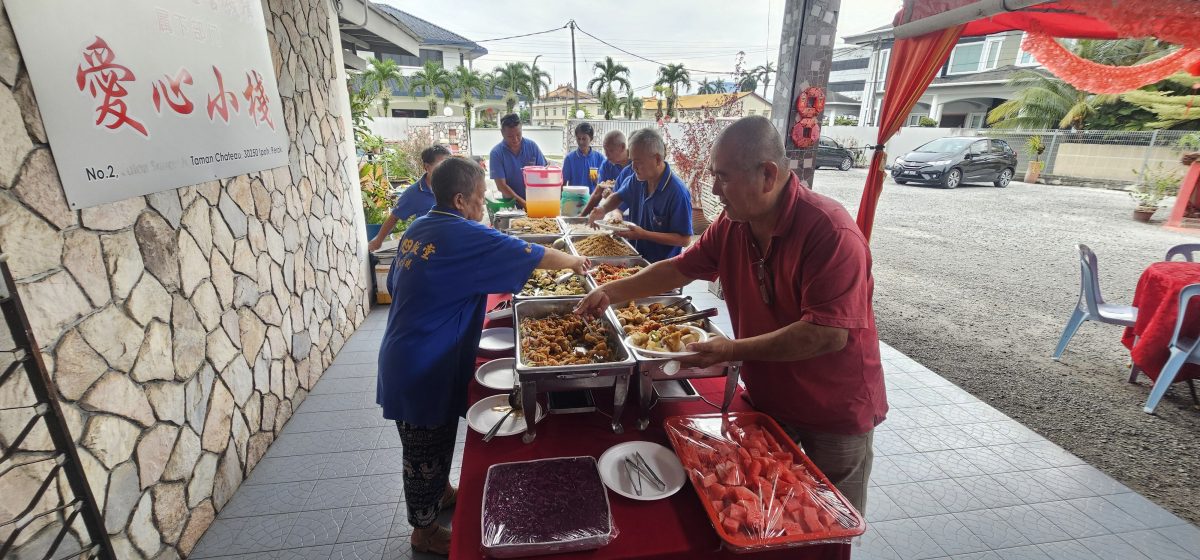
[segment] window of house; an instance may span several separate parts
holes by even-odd
[[[998,65],[1000,52],[1003,42],[1003,37],[989,37],[985,43],[985,47],[981,70],[988,70],[995,69]]]
[[[750,109],[746,111],[748,116],[753,116],[756,114],[756,110],[752,109]]]
[[[985,44],[981,42],[959,44],[953,50],[947,64],[947,74],[961,74],[975,72],[979,69],[983,54]]]
[[[876,89],[882,89],[885,83],[890,59],[890,49],[885,49],[880,51],[879,56],[878,81],[876,85]]]
[[[1016,63],[1019,66],[1037,66],[1040,64],[1032,54],[1020,49]],[[1022,33],[1022,44],[1026,34],[1027,33]]]
[[[862,69],[868,68],[869,64],[869,59],[864,57],[865,58],[858,58],[842,60],[836,60],[832,61],[830,71],[840,71]]]
[[[986,113],[970,113],[967,117],[967,123],[966,121],[967,128],[974,129],[984,128],[986,120]]]
[[[923,115],[916,114],[912,114],[908,116],[907,126],[919,126],[920,120]]]
[[[428,49],[419,49],[419,56],[403,55],[395,55],[389,54],[384,56],[394,59],[400,66],[418,67],[423,66],[426,61],[433,61],[444,66],[444,51]]]

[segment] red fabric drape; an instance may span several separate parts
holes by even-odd
[[[918,37],[897,40],[892,48],[885,84],[885,93],[879,115],[879,129],[877,145],[882,146],[898,132],[912,109],[947,59],[962,33],[964,26],[958,26]],[[869,242],[878,200],[886,173],[884,167],[888,155],[881,149],[876,149],[872,159],[858,211],[857,224]]]

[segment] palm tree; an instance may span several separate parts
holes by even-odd
[[[529,76],[529,89],[531,96],[529,111],[531,122],[534,114],[534,105],[541,95],[541,94],[550,90],[550,74],[536,65],[537,57],[535,57],[533,63],[530,67]]]
[[[773,63],[768,62],[767,64],[761,65],[750,70],[748,73],[754,75],[757,81],[761,81],[764,88],[764,98],[769,100],[768,94],[771,74],[776,72]],[[749,91],[754,91],[754,87]]]
[[[986,121],[995,128],[1011,129],[1016,128],[1025,129],[1082,128],[1087,118],[1095,114],[1099,106],[1112,103],[1119,99],[1118,95],[1099,95],[1081,91],[1062,81],[1033,71],[1025,70],[1013,75],[1008,84],[1017,90],[1016,97],[1001,104],[990,111]]]
[[[477,100],[485,96],[489,87],[488,78],[484,75],[466,66],[458,66],[452,76],[454,87],[461,99],[467,116],[467,127],[471,126],[474,119],[473,108]]]
[[[592,68],[599,73],[589,81],[587,86],[588,90],[601,100],[601,104],[605,114],[605,120],[611,120],[612,112],[617,110],[618,98],[613,89],[614,83],[626,91],[633,89],[629,81],[629,68],[616,62],[610,57],[606,57],[603,62],[596,62]],[[604,103],[606,98],[611,102],[607,109]]]
[[[754,91],[757,89],[759,78],[758,74],[752,71],[744,71],[738,78],[737,87],[738,91],[743,92]]]
[[[685,92],[691,89],[690,74],[686,69],[683,64],[668,64],[667,66],[659,68],[659,77],[655,84],[668,87],[667,98],[667,115],[673,118],[676,114],[675,107],[679,89],[681,86]]]
[[[492,91],[499,87],[506,91],[504,98],[506,105],[506,113],[513,113],[520,95],[531,95],[530,89],[529,66],[521,62],[511,62],[497,68],[493,71],[492,86]]]
[[[368,68],[363,74],[363,86],[371,90],[380,99],[382,107],[380,116],[388,116],[393,89],[398,87],[403,80],[403,76],[396,62],[392,59],[374,59]]]
[[[697,94],[711,94],[718,93],[713,82],[704,77],[697,85]]]
[[[727,84],[723,78],[718,78],[712,83],[713,93],[726,93]]]
[[[642,98],[638,96],[631,90],[627,90],[624,96],[620,97],[619,102],[619,109],[624,116],[629,120],[640,119],[642,115],[644,102]]]
[[[423,67],[408,78],[408,84],[411,96],[415,99],[419,89],[428,99],[430,116],[435,116],[437,109],[437,100],[435,96],[440,95],[447,104],[455,91],[452,75],[442,65],[432,61],[426,61]]]

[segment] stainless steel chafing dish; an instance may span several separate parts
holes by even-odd
[[[588,257],[593,267],[606,263],[624,267],[635,266],[647,267],[651,264],[641,256],[634,256],[632,257]],[[594,290],[600,286],[593,274],[588,274],[588,281],[589,291]],[[665,293],[665,295],[678,295],[682,294],[682,288],[676,288]]]
[[[509,227],[511,220],[517,218],[526,217],[526,211],[517,209],[505,209],[495,212],[492,216],[492,224],[495,229],[502,231],[506,231]]]
[[[682,368],[672,375],[665,372],[664,367],[673,360],[669,358],[650,358],[636,353],[632,347],[626,344],[627,348],[636,361],[639,387],[639,406],[638,429],[643,430],[648,426],[651,401],[655,382],[678,381],[684,383],[691,379],[718,377],[726,376],[726,384],[722,406],[722,412],[728,412],[734,398],[740,375],[741,362],[730,362],[703,368]],[[668,305],[687,299],[682,296],[666,295],[633,300],[636,305],[650,305],[656,303]],[[701,327],[712,335],[727,337],[710,319],[704,319]],[[680,308],[688,312],[698,311],[690,301],[679,305]],[[616,309],[627,306],[629,302],[610,308],[609,312],[614,315],[614,320],[619,328],[620,322],[615,317]],[[692,388],[691,393],[696,393]]]
[[[564,252],[570,252],[567,241],[561,236],[549,234],[514,234],[515,237],[530,243],[534,243],[557,249]]]
[[[511,217],[507,222],[502,230],[506,233],[514,235],[548,235],[561,236],[564,231],[562,225],[557,218],[548,218],[548,220],[558,227],[558,232],[547,234],[514,228],[513,222],[522,219],[542,219],[540,218],[529,218],[525,215]]]
[[[522,389],[523,407],[527,410],[536,410],[537,394],[550,391],[614,387],[614,404],[612,426],[614,433],[621,433],[623,429],[620,420],[628,392],[630,379],[635,363],[633,356],[624,344],[615,314],[610,309],[600,318],[602,326],[609,337],[609,344],[615,354],[614,361],[591,364],[556,366],[526,366],[522,349],[523,336],[520,327],[523,317],[542,318],[552,314],[571,314],[579,301],[578,297],[519,301],[514,304],[514,327],[516,331],[515,366],[517,377]],[[536,438],[536,423],[528,423],[524,437],[526,444]]]
[[[603,235],[605,232],[599,232],[592,234],[581,234],[567,235],[566,238],[570,247],[571,253],[580,256],[585,256],[589,258],[608,258],[606,257],[596,257],[584,255],[577,250],[575,243],[593,235]],[[633,246],[625,239],[614,235],[612,238],[627,248],[630,254],[627,256],[638,256],[639,254]]]
[[[590,234],[601,233],[604,231],[588,227],[588,217],[564,217],[560,216],[557,219],[563,232],[568,235],[575,235],[585,233]],[[587,228],[586,231],[573,231],[573,229],[580,227]]]
[[[576,274],[579,278],[580,285],[581,285],[585,293],[571,295],[566,294],[524,295],[523,291],[512,294],[515,301],[569,298],[578,299],[583,298],[592,288],[588,281],[588,277]],[[552,278],[559,276],[560,271],[556,270],[547,270],[543,272],[547,272]],[[532,274],[537,274],[538,269]]]

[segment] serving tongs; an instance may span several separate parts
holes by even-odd
[[[712,308],[659,321],[660,325],[670,325],[690,322],[718,316],[719,312],[717,308]]]
[[[660,491],[666,491],[666,484],[649,465],[640,453],[635,451],[632,455],[626,456],[623,461],[626,473],[636,494],[641,497],[643,489],[643,481],[648,481]],[[633,474],[636,471],[637,478],[635,482]]]

